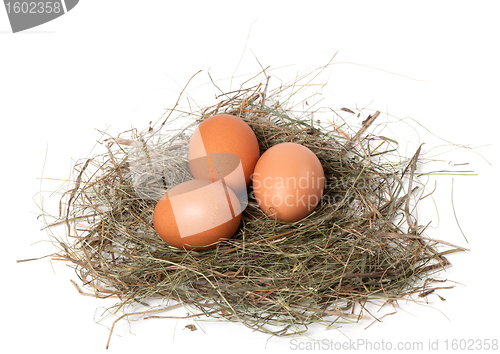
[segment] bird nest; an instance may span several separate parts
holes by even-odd
[[[290,108],[290,98],[298,90],[308,90],[307,85],[282,85],[271,91],[268,76],[254,84],[219,96],[215,105],[195,112],[177,110],[179,101],[154,124],[142,131],[134,129],[114,137],[105,136],[100,141],[106,152],[76,161],[70,185],[61,198],[59,215],[46,226],[65,225],[65,237],[51,236],[59,251],[51,257],[73,266],[86,292],[100,298],[115,296],[124,312],[115,322],[128,316],[159,317],[159,313],[181,305],[190,311],[188,317],[203,316],[241,323],[252,329],[278,336],[304,333],[313,322],[331,326],[339,322],[355,322],[368,313],[368,304],[376,302],[397,307],[398,300],[425,297],[436,289],[437,275],[450,264],[446,255],[466,249],[426,236],[426,227],[419,224],[416,215],[416,207],[424,189],[415,172],[421,160],[420,147],[409,158],[399,157],[395,140],[368,133],[380,112],[349,109],[330,110],[332,117],[357,116],[364,120],[359,129],[315,119],[315,106],[302,101],[303,111]],[[305,146],[315,153],[323,166],[326,182],[321,202],[310,215],[294,223],[281,222],[264,214],[257,203],[249,186],[248,205],[243,212],[238,232],[229,240],[223,241],[215,249],[199,252],[181,250],[170,246],[160,238],[153,227],[152,216],[156,201],[167,189],[191,178],[187,151],[190,136],[198,123],[221,112],[242,118],[255,132],[262,153],[274,145],[285,142],[294,142]],[[145,304],[151,299],[160,299],[162,304],[140,311],[126,311],[138,304]]]

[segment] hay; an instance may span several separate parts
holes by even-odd
[[[58,217],[46,226],[66,225],[66,238],[53,237],[59,251],[51,258],[67,262],[74,268],[82,283],[96,297],[118,297],[120,309],[155,298],[165,300],[164,305],[140,312],[127,312],[116,321],[132,315],[149,315],[181,305],[190,309],[191,316],[205,315],[209,317],[242,323],[252,329],[279,336],[304,333],[312,322],[330,326],[340,319],[356,322],[367,312],[366,304],[376,300],[397,307],[397,300],[424,297],[433,292],[436,276],[450,264],[446,255],[466,249],[426,237],[425,226],[419,225],[415,212],[421,186],[414,173],[420,159],[420,147],[411,158],[399,158],[393,140],[369,134],[369,128],[380,112],[372,112],[358,131],[351,131],[347,125],[339,126],[330,121],[329,126],[314,120],[314,107],[301,111],[290,108],[291,97],[299,90],[306,90],[308,86],[295,83],[269,90],[267,76],[258,84],[221,95],[218,103],[197,113],[176,111],[177,104],[156,124],[141,132],[135,130],[101,140],[106,153],[77,161],[71,187],[62,197]],[[249,190],[249,203],[243,214],[239,230],[235,236],[215,249],[203,252],[183,251],[171,247],[160,239],[152,226],[152,210],[165,189],[191,178],[187,156],[187,148],[191,131],[200,121],[217,113],[229,113],[242,118],[252,127],[259,141],[261,152],[278,143],[292,141],[308,147],[317,155],[325,170],[326,184],[322,201],[312,214],[294,223],[279,222],[263,214]],[[333,112],[331,116],[366,114],[344,108]]]

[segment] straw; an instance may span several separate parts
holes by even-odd
[[[190,317],[202,316],[241,323],[252,329],[278,336],[305,333],[313,322],[331,326],[341,319],[355,323],[368,312],[366,304],[375,301],[396,305],[398,300],[427,296],[440,287],[433,287],[440,272],[451,265],[447,255],[467,249],[428,237],[416,217],[416,207],[423,187],[415,173],[421,160],[419,147],[409,159],[399,156],[391,139],[370,134],[370,128],[381,112],[371,112],[357,131],[332,120],[327,125],[314,119],[314,108],[302,111],[288,107],[292,96],[311,87],[305,76],[290,84],[271,90],[265,69],[258,77],[266,76],[260,82],[219,96],[218,103],[199,112],[176,111],[179,102],[155,124],[144,131],[131,130],[128,137],[104,137],[101,141],[107,152],[76,162],[70,188],[62,195],[59,215],[46,226],[66,225],[66,238],[52,236],[58,250],[52,259],[66,262],[75,269],[83,286],[98,298],[115,297],[120,301],[115,312],[156,299],[165,300],[164,305],[145,311],[127,311],[113,323],[110,336],[117,321],[133,315],[142,315],[148,318],[174,317],[155,314],[181,305],[190,310]],[[190,135],[197,124],[207,118],[220,113],[232,114],[243,119],[254,130],[262,152],[277,144],[290,141],[304,145],[313,151],[321,162],[325,173],[326,185],[321,203],[308,217],[293,223],[281,222],[265,215],[257,205],[250,186],[248,207],[243,212],[240,228],[231,240],[223,242],[216,249],[200,252],[179,250],[170,246],[159,238],[152,225],[152,212],[157,200],[168,188],[192,178],[189,169],[187,151]],[[333,116],[362,114],[366,112],[344,108],[334,111]],[[179,128],[179,121],[187,123]]]

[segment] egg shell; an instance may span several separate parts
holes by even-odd
[[[254,195],[260,207],[266,214],[287,222],[293,222],[303,218],[312,212],[321,200],[325,182],[324,173],[321,163],[315,154],[305,146],[294,143],[281,143],[270,148],[262,154],[256,165],[253,176],[253,187]]]
[[[197,127],[190,140],[188,157],[191,171],[195,179],[211,179],[215,181],[224,178],[226,184],[237,194],[244,192],[251,181],[251,177],[260,154],[258,141],[252,129],[242,119],[232,115],[220,114],[211,117],[205,120]]]
[[[196,179],[184,182],[172,188],[157,202],[153,214],[153,221],[154,227],[160,237],[166,242],[172,246],[182,249],[199,251],[214,248],[222,239],[230,239],[237,231],[241,218],[241,211],[240,204],[234,192],[226,186],[221,180],[213,183],[209,180],[200,180]]]

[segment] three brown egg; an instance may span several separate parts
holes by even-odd
[[[225,113],[208,118],[197,127],[190,140],[188,155],[190,168],[194,179],[180,184],[172,188],[158,201],[153,213],[153,225],[159,236],[170,245],[182,249],[199,251],[214,248],[222,240],[230,239],[237,231],[241,218],[241,214],[247,204],[247,187],[253,182],[254,195],[261,209],[268,215],[282,221],[293,222],[301,219],[311,213],[320,201],[324,185],[324,176],[321,163],[313,152],[304,146],[293,143],[284,143],[273,146],[259,158],[259,145],[253,130],[240,118]]]

